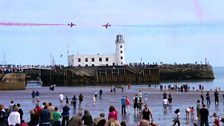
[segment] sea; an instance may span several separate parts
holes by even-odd
[[[194,80],[186,81],[182,81],[172,82],[174,81],[168,82],[162,82],[159,84],[163,85],[167,85],[182,84],[188,84],[188,86],[193,87],[196,89],[200,86],[199,85],[205,86],[204,87],[205,90],[210,90],[219,89],[224,90],[224,67],[213,67],[213,70],[215,78],[214,80]]]

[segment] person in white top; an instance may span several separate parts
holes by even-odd
[[[60,92],[59,97],[60,105],[63,106],[64,95],[61,93]]]
[[[21,124],[20,115],[18,111],[19,109],[16,105],[14,108],[14,111],[13,111],[9,114],[8,121],[9,126],[15,126],[17,124]]]
[[[168,106],[168,100],[167,99],[163,99],[163,106],[166,107]]]

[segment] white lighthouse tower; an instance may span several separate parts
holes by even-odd
[[[116,61],[116,65],[124,65],[125,61],[125,42],[123,36],[124,35],[117,35],[116,38],[115,42],[116,46],[116,52],[115,57]]]

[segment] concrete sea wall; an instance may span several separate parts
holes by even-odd
[[[24,73],[8,73],[6,74],[0,74],[0,90],[24,90],[26,86],[26,74]]]

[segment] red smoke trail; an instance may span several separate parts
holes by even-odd
[[[203,18],[202,15],[201,6],[200,8],[199,1],[197,0],[193,0],[195,9],[196,9],[196,13],[197,17],[201,20]]]
[[[30,27],[35,26],[64,26],[68,24],[49,24],[35,23],[23,23],[9,22],[0,22],[0,26],[26,26]]]

